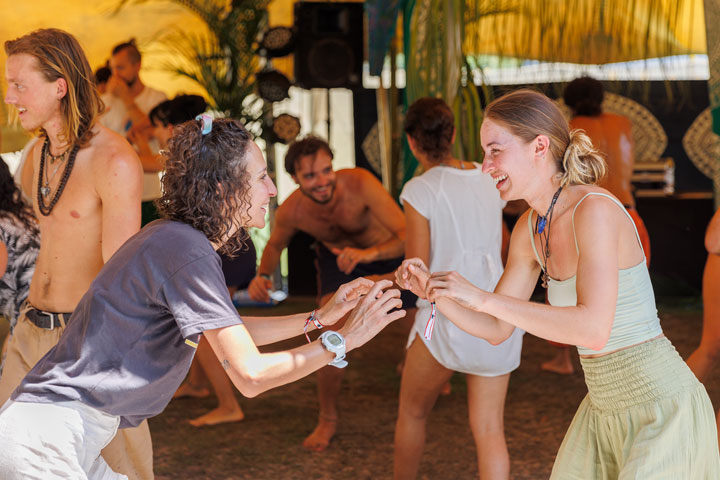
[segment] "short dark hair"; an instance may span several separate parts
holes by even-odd
[[[453,134],[455,129],[453,112],[442,99],[426,97],[417,100],[409,107],[405,117],[404,131],[414,140],[421,151],[429,156],[430,161],[440,162],[451,153]]]
[[[109,79],[112,74],[111,70],[107,63],[100,67],[94,72],[95,84],[100,85],[108,82]]]
[[[324,150],[332,159],[334,155],[328,143],[324,140],[316,136],[310,135],[303,139],[292,143],[289,147],[285,159],[285,168],[289,175],[294,175],[296,170],[296,166],[301,157],[311,155],[315,156],[319,150]]]
[[[112,50],[112,56],[114,56],[126,49],[128,50],[128,54],[131,61],[136,64],[141,61],[141,54],[136,44],[136,40],[132,37],[129,41],[116,45]]]
[[[148,117],[153,124],[159,122],[166,126],[171,125],[175,126],[193,119],[198,115],[203,113],[207,108],[207,103],[203,97],[198,95],[179,95],[171,100],[167,100],[160,103],[149,112]]]
[[[213,243],[223,243],[218,252],[231,257],[243,247],[248,236],[238,218],[247,217],[250,207],[250,176],[247,170],[247,156],[253,138],[238,120],[217,118],[213,120],[211,131],[203,136],[201,121],[193,120],[181,124],[169,141],[166,153],[165,173],[162,178],[163,195],[156,201],[156,206],[164,218],[185,223],[202,232]],[[226,237],[233,228],[237,231],[231,238]]]
[[[571,81],[564,90],[563,99],[566,105],[573,111],[573,115],[592,116],[599,116],[602,112],[602,104],[604,97],[604,89],[601,82],[589,76],[584,76]]]

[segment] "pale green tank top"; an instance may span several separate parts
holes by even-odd
[[[593,350],[580,346],[576,346],[580,355],[595,355],[610,352],[649,340],[663,333],[660,324],[655,303],[654,294],[644,257],[642,262],[632,267],[619,270],[618,294],[615,314],[610,336],[606,345],[600,350]],[[560,281],[548,278],[548,302],[554,306],[573,306],[577,305],[576,274],[568,279]],[[612,196],[598,192],[591,192],[580,199],[574,208],[571,217],[576,249],[579,253],[574,227],[574,219],[575,211],[582,201],[590,195],[597,195],[607,197],[619,206],[633,223],[637,239],[642,249],[642,245],[634,223],[622,204]],[[528,222],[532,247],[541,269],[543,264],[538,254],[533,238],[532,215],[528,215]]]

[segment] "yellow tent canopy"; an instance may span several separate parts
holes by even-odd
[[[685,54],[707,53],[703,0],[468,0],[466,18],[473,19],[466,28],[464,51],[469,54],[489,54],[535,60],[589,64],[601,64]]]

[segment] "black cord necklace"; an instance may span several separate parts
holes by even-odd
[[[47,156],[52,156],[49,152],[49,139],[47,136],[42,148],[38,177],[37,199],[39,212],[45,216],[49,216],[55,205],[59,199],[64,189],[72,169],[77,154],[80,148],[79,145],[75,145],[71,150],[56,191],[49,204],[45,204],[45,200],[50,194],[49,182],[55,175],[57,168],[52,177],[43,184],[43,175],[47,180],[46,163]],[[65,156],[66,151],[60,156]]]
[[[545,216],[537,215],[535,227],[535,233],[539,235],[542,249],[543,261],[542,286],[547,289],[549,277],[548,272],[547,263],[550,256],[549,240],[550,234],[550,227],[555,204],[563,188],[561,185],[554,195]]]

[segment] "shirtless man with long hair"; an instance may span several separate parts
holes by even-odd
[[[26,374],[59,340],[76,306],[103,265],[128,238],[139,230],[142,169],[137,156],[129,144],[121,137],[98,124],[97,118],[104,108],[92,80],[93,75],[81,46],[73,36],[58,29],[42,29],[5,43],[7,92],[4,100],[17,111],[20,123],[25,130],[38,133],[40,138],[28,153],[28,160],[32,165],[32,197],[41,237],[41,245],[27,303],[22,311],[10,343],[0,384],[0,404],[5,403]],[[112,468],[132,478],[152,478],[152,451],[149,430],[146,422],[135,429],[124,430],[103,450],[103,455]]]

